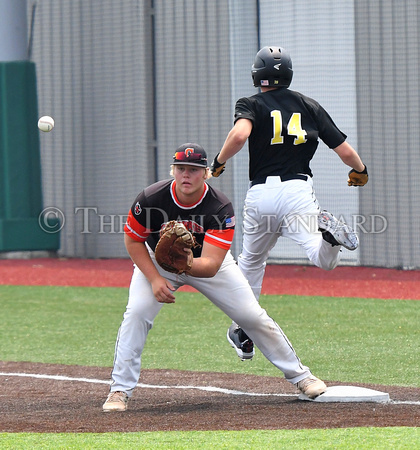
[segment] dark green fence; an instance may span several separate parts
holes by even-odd
[[[39,131],[37,127],[38,114],[35,64],[28,61],[0,62],[0,252],[42,250],[57,250],[59,246],[59,230],[61,225],[59,219],[53,214],[44,215],[42,196]]]

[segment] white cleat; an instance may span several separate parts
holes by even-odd
[[[355,250],[359,245],[359,240],[357,235],[351,227],[337,219],[330,213],[326,211],[322,211],[318,216],[318,226],[323,235],[324,240],[333,245],[341,245],[349,250]]]

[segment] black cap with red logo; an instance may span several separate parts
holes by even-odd
[[[176,149],[173,159],[173,163],[171,164],[178,165],[182,164],[207,168],[207,155],[204,149],[200,145],[193,143],[185,143]]]

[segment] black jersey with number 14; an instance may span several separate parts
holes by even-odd
[[[253,121],[253,128],[248,140],[250,161],[249,166],[249,178],[252,180],[272,175],[280,175],[307,174],[312,176],[309,164],[315,153],[320,139],[330,148],[335,148],[344,142],[347,136],[339,130],[330,116],[318,102],[298,92],[285,88],[280,88],[237,100],[235,108],[235,122],[240,119],[245,118]]]

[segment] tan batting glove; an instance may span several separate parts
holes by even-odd
[[[351,170],[348,174],[348,186],[364,186],[368,181],[368,174],[366,164],[362,172],[359,172],[354,169]]]

